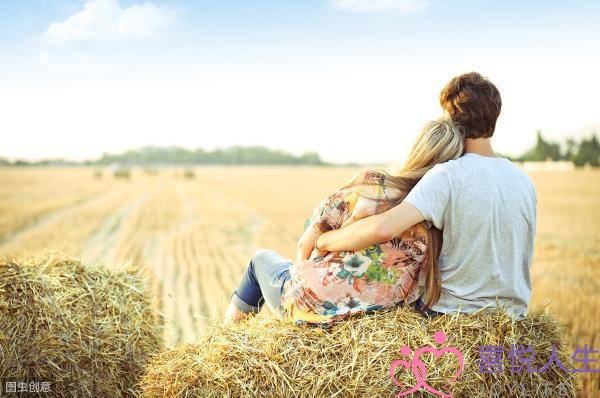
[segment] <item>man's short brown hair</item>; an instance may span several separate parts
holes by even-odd
[[[485,77],[475,72],[471,72],[454,77],[443,89],[440,94],[440,103],[442,107],[457,125],[465,138],[488,138],[493,135],[497,119],[500,113],[502,103],[499,91],[494,84]]]

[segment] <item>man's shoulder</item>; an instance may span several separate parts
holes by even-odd
[[[505,175],[509,179],[521,181],[521,185],[525,185],[529,187],[534,191],[534,185],[531,179],[518,165],[506,158],[488,158],[477,156],[472,156],[467,154],[455,159],[436,164],[427,174],[445,174],[450,181],[455,180],[466,180],[471,181],[473,177],[487,179],[493,175]]]
[[[445,175],[449,177],[455,174],[462,174],[465,170],[465,166],[463,157],[459,157],[459,158],[436,164],[425,174],[429,176],[440,175]]]
[[[438,169],[444,172],[453,172],[459,170],[466,169],[477,166],[481,160],[481,157],[477,156],[472,156],[467,153],[455,159],[449,160],[445,162],[436,164],[434,168]]]
[[[441,174],[446,174],[451,173],[458,167],[460,162],[458,161],[462,158],[457,158],[459,159],[455,159],[440,163],[435,164],[426,174],[430,175]]]
[[[529,187],[533,190],[535,190],[533,182],[531,178],[523,169],[513,162],[508,159],[505,159],[505,167],[508,173],[510,173],[512,178],[519,179],[524,184]]]

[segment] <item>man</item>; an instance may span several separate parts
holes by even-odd
[[[424,176],[402,203],[384,213],[356,221],[343,228],[325,233],[315,242],[318,251],[340,251],[359,250],[374,244],[390,240],[413,225],[423,221],[430,222],[443,232],[443,244],[438,263],[441,276],[442,292],[439,301],[427,311],[443,313],[470,313],[485,307],[504,306],[516,319],[524,317],[530,299],[531,287],[529,270],[532,260],[536,218],[536,192],[529,177],[508,160],[497,156],[492,147],[491,140],[501,108],[500,93],[491,81],[475,72],[454,77],[440,93],[440,102],[445,112],[459,127],[465,138],[465,153],[461,158],[437,165]]]

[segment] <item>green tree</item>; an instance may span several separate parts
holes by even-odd
[[[566,144],[566,149],[564,154],[562,159],[572,161],[575,154],[576,148],[577,146],[575,140],[569,137],[566,141],[565,146]]]
[[[260,146],[243,147],[239,145],[227,148],[208,151],[201,148],[194,150],[176,147],[146,147],[117,154],[104,154],[98,161],[89,163],[106,164],[140,165],[161,164],[312,164],[324,164],[316,152],[309,152],[300,156],[296,156],[285,152]]]
[[[597,137],[595,131],[589,139],[583,139],[579,146],[577,151],[573,157],[573,162],[577,167],[581,167],[587,164],[593,167],[600,167],[600,144]]]
[[[536,131],[536,142],[535,146],[521,157],[521,160],[530,161],[544,161],[550,159],[555,161],[561,159],[560,149],[560,145],[556,143],[545,140],[540,130]]]

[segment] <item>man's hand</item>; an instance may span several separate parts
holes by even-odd
[[[375,244],[386,242],[400,235],[406,230],[424,219],[422,215],[417,208],[407,202],[403,202],[386,212],[358,220],[340,229],[330,231],[321,235],[318,240],[318,246],[320,250],[328,251],[357,251]]]

